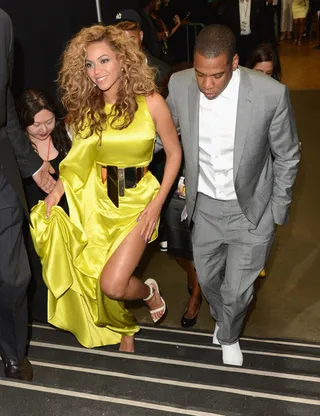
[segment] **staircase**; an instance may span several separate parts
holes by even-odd
[[[0,416],[7,416],[132,416],[169,416],[184,415],[201,416],[228,415],[259,416],[320,416],[320,345],[285,341],[242,338],[241,345],[244,356],[244,367],[233,367],[221,365],[221,347],[210,344],[212,334],[200,332],[143,326],[136,339],[136,354],[119,353],[116,346],[94,349],[86,349],[80,346],[71,334],[57,330],[48,325],[33,324],[28,358],[34,366],[34,383],[26,383],[0,378]]]

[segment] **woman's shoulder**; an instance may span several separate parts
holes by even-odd
[[[165,101],[163,97],[158,92],[154,92],[151,94],[143,97],[147,105],[152,107],[164,105]]]
[[[146,104],[154,123],[157,124],[157,121],[161,120],[164,114],[165,115],[168,110],[168,107],[164,99],[159,93],[155,92],[154,93],[145,97]]]

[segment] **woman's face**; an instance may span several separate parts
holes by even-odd
[[[101,90],[106,93],[116,94],[119,87],[121,76],[121,66],[114,52],[104,40],[100,42],[94,42],[87,47],[87,52],[86,65],[87,73],[92,82]]]
[[[48,138],[54,129],[55,125],[55,114],[50,111],[46,109],[43,109],[34,116],[34,123],[26,128],[27,132],[31,139],[33,138],[35,139],[44,141]]]
[[[259,62],[252,68],[257,71],[266,74],[264,75],[272,76],[274,68],[273,65],[272,61],[267,61],[263,62]]]

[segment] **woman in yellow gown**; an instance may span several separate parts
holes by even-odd
[[[83,346],[92,347],[120,343],[120,350],[134,352],[134,335],[139,329],[134,317],[124,306],[124,300],[143,299],[149,308],[152,320],[156,322],[165,314],[166,305],[153,278],[144,283],[132,275],[148,243],[156,238],[159,215],[163,204],[179,170],[181,159],[181,151],[175,127],[166,103],[155,90],[154,71],[147,66],[146,58],[133,42],[127,39],[120,29],[110,26],[104,27],[99,25],[81,30],[71,41],[64,52],[62,68],[59,77],[62,94],[62,101],[67,111],[66,121],[73,135],[73,145],[68,155],[60,165],[60,178],[46,199],[33,208],[31,215],[33,240],[43,266],[43,277],[48,289],[48,320],[51,324],[73,333]],[[166,164],[164,177],[161,187],[153,175],[146,169],[152,158],[156,132],[161,136],[166,154]],[[65,192],[70,210],[69,216],[58,206],[59,200]]]

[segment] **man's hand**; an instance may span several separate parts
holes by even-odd
[[[49,174],[54,174],[55,172],[54,168],[53,168],[49,162],[45,161],[44,160],[43,164],[40,169],[37,173],[33,175],[33,178],[35,182],[42,190],[48,194],[51,192],[56,182],[52,176]]]

